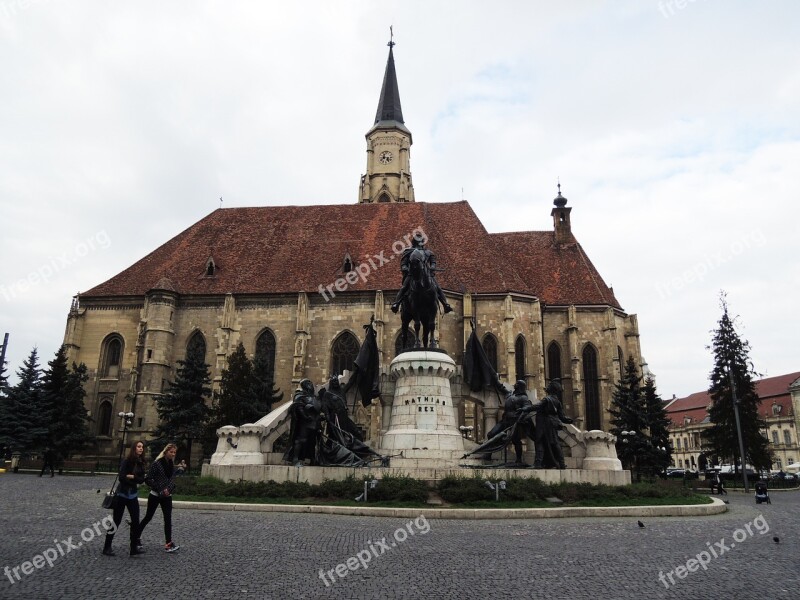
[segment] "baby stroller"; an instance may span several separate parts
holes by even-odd
[[[757,504],[766,503],[771,505],[771,501],[767,490],[767,486],[765,482],[758,481],[755,485],[755,499]]]

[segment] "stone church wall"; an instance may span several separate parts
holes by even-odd
[[[84,361],[89,369],[86,406],[96,419],[102,399],[112,399],[115,436],[119,420],[116,413],[131,409],[125,398],[130,391],[137,391],[133,435],[144,436],[157,425],[155,401],[166,383],[174,379],[177,360],[184,358],[189,339],[199,330],[206,341],[206,360],[211,366],[212,386],[217,389],[226,358],[241,340],[249,357],[254,356],[257,337],[268,327],[276,341],[275,382],[288,402],[302,376],[322,385],[331,376],[332,346],[337,336],[349,331],[362,343],[365,325],[374,314],[384,372],[395,355],[395,341],[400,332],[400,318],[389,310],[395,293],[357,292],[328,302],[313,293],[265,298],[249,297],[178,298],[173,307],[168,301],[122,306],[91,304],[70,317],[66,338],[71,360]],[[480,339],[490,332],[496,339],[498,370],[501,380],[512,382],[516,379],[516,340],[521,334],[525,342],[525,381],[540,399],[544,395],[547,346],[554,340],[561,349],[566,414],[584,419],[582,356],[583,347],[590,342],[598,351],[599,384],[603,429],[608,429],[608,413],[614,383],[619,379],[618,347],[640,360],[636,319],[605,307],[545,307],[544,313],[537,298],[499,294],[474,296],[448,296],[455,312],[438,316],[438,343],[461,365],[464,345],[470,332],[469,315],[462,316],[465,308],[473,314]],[[115,380],[100,376],[104,340],[115,332],[125,341],[121,369]],[[359,411],[360,421],[373,438],[379,433],[381,409],[379,404]],[[460,423],[465,421],[465,400],[483,402],[459,384],[454,386],[454,401],[458,404]],[[498,400],[493,393],[482,397],[491,404],[470,408],[470,419],[483,419],[483,408],[496,410]],[[137,340],[142,344],[138,382],[133,371],[139,359]],[[106,452],[111,446],[110,439],[104,442]],[[486,432],[482,421],[478,431]]]

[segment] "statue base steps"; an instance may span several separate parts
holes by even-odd
[[[321,467],[297,467],[285,465],[217,465],[205,464],[202,468],[202,475],[214,477],[226,481],[244,481],[306,482],[310,484],[320,484],[326,480],[342,480],[350,476],[360,479],[367,477],[379,479],[387,475],[394,476],[405,475],[428,481],[431,485],[447,476],[493,478],[507,479],[512,477],[529,478],[537,478],[547,483],[574,482],[611,485],[627,485],[631,483],[630,471],[570,469],[561,470],[551,469],[459,468],[407,468],[401,467],[375,468]]]

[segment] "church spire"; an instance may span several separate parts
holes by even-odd
[[[411,133],[404,124],[398,86],[393,51],[394,43],[392,29],[390,28],[389,52],[374,125],[366,134],[367,144],[367,167],[366,174],[362,175],[359,190],[359,203],[388,202],[414,202],[414,194],[410,170],[410,147],[413,142]]]
[[[393,54],[393,48],[395,44],[393,41],[393,34],[390,26],[390,40],[387,45],[390,49],[386,67],[377,111],[375,120],[375,124],[383,122],[395,122],[400,124],[404,123],[402,112]]]

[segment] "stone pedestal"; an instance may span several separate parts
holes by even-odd
[[[608,433],[598,430],[591,430],[593,431],[584,432],[583,437],[585,444],[586,453],[582,463],[582,469],[589,470],[599,470],[621,471],[622,467],[621,462],[617,457],[615,445],[616,437]]]
[[[455,371],[455,362],[444,353],[425,351],[412,351],[401,354],[391,362],[390,371],[395,381],[395,391],[392,404],[389,426],[381,441],[380,454],[394,455],[404,452],[404,458],[425,459],[433,461],[457,461],[465,452],[462,434],[457,428],[456,410],[452,400],[449,380]]]
[[[224,426],[216,430],[218,441],[216,450],[212,456],[211,460],[211,464],[232,464],[232,455],[236,445],[237,447],[238,428],[234,426]]]
[[[261,439],[264,433],[264,426],[255,424],[244,424],[238,428],[238,438],[237,447],[233,453],[231,464],[251,465],[254,464],[264,464],[265,460],[261,448]]]
[[[226,426],[217,429],[218,443],[216,451],[212,456],[211,465],[262,465],[266,463],[265,456],[261,447],[261,442],[265,429],[264,425],[252,424],[245,424],[240,427]]]

